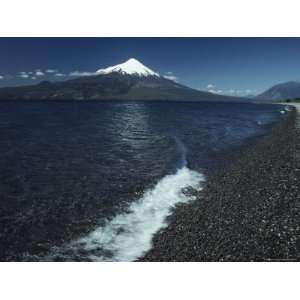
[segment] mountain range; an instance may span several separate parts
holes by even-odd
[[[123,63],[99,70],[89,76],[79,77],[71,80],[52,82],[48,81],[44,81],[34,85],[0,88],[0,100],[161,100],[184,101],[227,101],[227,102],[251,100],[250,99],[220,95],[208,92],[196,90],[188,87],[166,78],[155,72],[134,58],[132,58]]]
[[[290,81],[288,82],[282,83],[275,85],[267,90],[261,94],[255,97],[256,100],[263,101],[280,101],[289,99],[293,99],[300,98],[300,82],[294,81]]]
[[[43,81],[37,84],[24,86],[0,88],[0,100],[159,100],[182,101],[247,102],[261,102],[265,103],[283,101],[283,100],[300,98],[300,82],[295,81],[291,81],[275,85],[259,95],[247,98],[221,95],[205,91],[200,91],[183,85],[167,78],[152,70],[134,58],[132,58],[123,63],[98,70],[88,76],[84,76],[69,80],[61,81]]]

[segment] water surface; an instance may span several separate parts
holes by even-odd
[[[218,159],[229,150],[236,149],[250,138],[263,134],[268,130],[267,125],[285,116],[282,106],[270,105],[214,103],[141,102],[4,102],[0,103],[0,188],[1,192],[0,199],[0,260],[134,260],[150,248],[152,235],[166,225],[165,218],[176,204],[194,200],[196,192],[201,190],[207,174],[218,166]]]

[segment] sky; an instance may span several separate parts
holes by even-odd
[[[54,81],[71,79],[81,75],[88,75],[98,69],[121,63],[132,57],[137,59],[145,65],[164,76],[196,89],[210,91],[216,93],[241,96],[259,94],[275,84],[292,80],[300,80],[300,38],[0,38],[0,87],[33,84],[46,80]]]

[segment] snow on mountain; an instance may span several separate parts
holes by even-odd
[[[141,76],[155,76],[160,77],[160,75],[144,65],[137,60],[133,58],[130,58],[130,59],[123,63],[103,69],[96,70],[96,74],[108,74],[114,72],[118,72],[122,74],[136,75]]]

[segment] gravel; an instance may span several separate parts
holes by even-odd
[[[299,130],[296,125],[298,116],[294,108],[285,120],[274,126],[268,135],[259,138],[255,143],[243,148],[238,156],[230,163],[208,178],[205,187],[197,196],[197,200],[176,207],[173,214],[167,220],[168,226],[155,235],[153,241],[153,248],[139,260],[144,261],[286,261],[300,260],[300,147]]]

